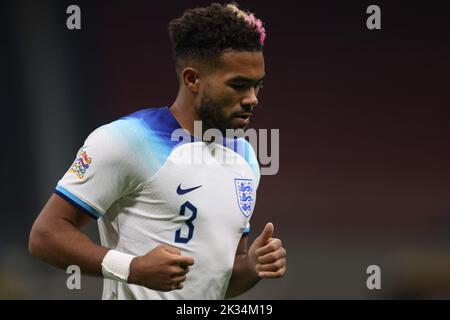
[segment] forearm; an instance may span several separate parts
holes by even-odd
[[[64,269],[71,265],[78,265],[83,274],[98,276],[102,275],[101,263],[108,249],[95,244],[84,234],[70,222],[64,219],[58,219],[51,224],[36,222],[30,234],[29,249],[32,255],[36,256],[48,263],[56,267]]]
[[[247,254],[240,254],[236,256],[232,274],[226,294],[225,298],[232,298],[241,294],[247,291],[257,284],[260,279],[253,267],[252,269]]]

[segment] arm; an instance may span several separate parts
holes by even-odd
[[[70,265],[78,265],[84,274],[96,276],[102,276],[102,261],[109,249],[95,244],[79,229],[94,220],[56,194],[53,194],[33,225],[29,239],[29,250],[31,254],[58,268],[66,268]],[[131,262],[128,282],[144,286],[153,290],[166,291],[183,288],[182,284],[189,270],[188,266],[193,265],[193,258],[181,255],[180,250],[164,245],[160,245],[145,255],[133,258]]]
[[[268,223],[262,232],[254,241],[247,253],[247,237],[241,238],[237,250],[232,274],[226,294],[225,298],[232,298],[245,292],[250,289],[263,278],[278,278],[284,276],[286,269],[286,251],[283,247],[280,239],[272,238],[274,228],[272,223]]]
[[[57,195],[53,194],[43,209],[33,225],[29,238],[29,250],[32,255],[40,258],[46,262],[56,267],[65,269],[70,265],[74,264],[79,266],[83,273],[95,276],[102,276],[101,263],[108,249],[95,244],[84,234],[79,230],[84,226],[93,221],[89,216]]]

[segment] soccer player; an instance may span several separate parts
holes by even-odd
[[[175,102],[167,107],[144,109],[101,127],[91,133],[79,151],[73,164],[58,183],[54,193],[36,220],[30,234],[29,249],[32,254],[57,267],[64,268],[70,265],[78,265],[83,274],[104,276],[103,299],[222,299],[236,296],[250,289],[261,279],[282,277],[286,269],[286,252],[280,240],[273,237],[274,227],[270,222],[247,250],[247,237],[260,177],[255,152],[244,138],[233,138],[232,144],[217,141],[203,141],[195,135],[194,121],[202,121],[203,129],[216,129],[223,133],[228,129],[241,129],[247,127],[255,107],[258,103],[257,97],[265,72],[263,54],[265,31],[260,20],[234,5],[213,4],[207,7],[189,9],[180,17],[170,22],[169,29],[180,86]],[[94,243],[79,230],[93,220],[97,219],[102,247]],[[186,161],[186,155],[202,155],[202,162]],[[173,141],[173,132],[186,132]],[[223,162],[223,157],[235,159]]]

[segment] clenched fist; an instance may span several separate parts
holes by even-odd
[[[136,257],[131,261],[128,282],[146,287],[153,290],[164,291],[179,290],[183,288],[183,283],[186,279],[186,275],[189,271],[189,266],[194,265],[194,258],[186,256],[181,256],[181,252],[179,249],[166,245],[159,245],[144,256]]]
[[[278,278],[283,276],[286,271],[286,250],[283,248],[281,240],[277,238],[272,238],[274,230],[274,227],[272,223],[267,223],[263,231],[255,240],[249,249],[249,255],[250,263],[260,278]]]

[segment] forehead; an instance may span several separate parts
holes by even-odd
[[[252,79],[259,79],[263,77],[265,72],[263,53],[261,52],[237,51],[233,51],[229,50],[231,51],[226,51],[218,58],[218,62],[216,71],[222,76],[227,77],[243,76]]]

